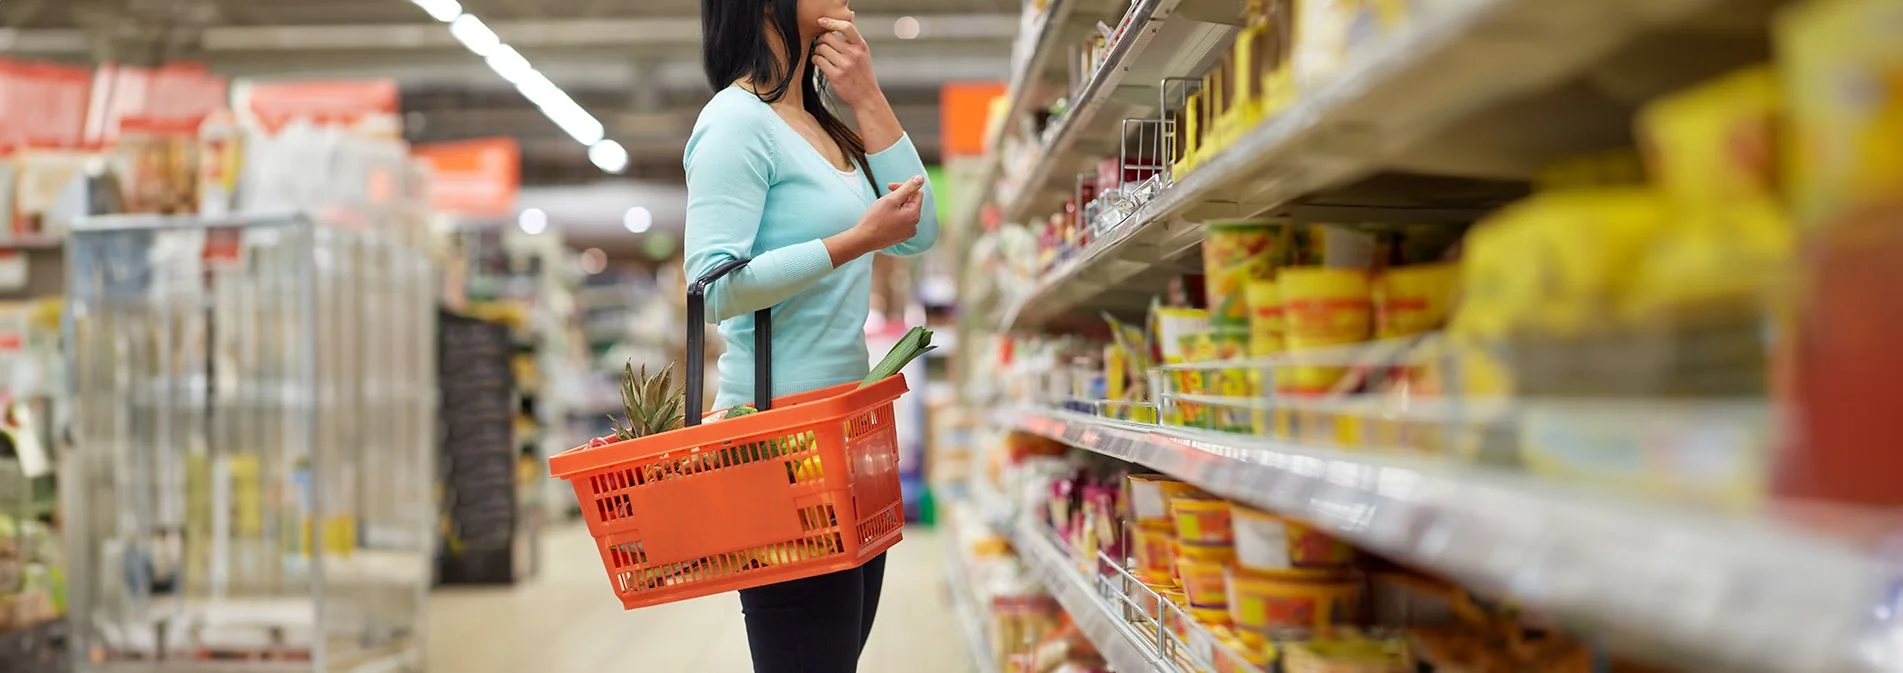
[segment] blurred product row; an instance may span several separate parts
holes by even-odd
[[[1263,671],[1675,670],[1890,671],[1903,662],[1895,600],[1896,453],[1882,420],[1903,412],[1903,361],[1884,342],[1903,330],[1884,297],[1903,282],[1903,167],[1879,149],[1903,140],[1902,4],[1891,0],[1759,2],[1336,1],[1055,0],[1030,4],[1011,89],[993,106],[993,139],[966,225],[982,228],[962,290],[967,312],[958,376],[965,425],[977,435],[962,513],[991,533],[967,535],[966,568],[1002,566],[999,596],[1040,595],[1051,640],[1079,632],[1099,658],[1070,670]],[[987,641],[1004,671],[1047,650],[1018,631],[1019,602],[997,599]]]

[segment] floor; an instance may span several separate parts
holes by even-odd
[[[629,612],[622,610],[611,594],[585,530],[577,524],[553,528],[544,538],[541,576],[516,587],[487,589],[439,589],[431,595],[429,671],[446,673],[747,673],[750,669],[738,601],[732,594]],[[858,673],[969,673],[974,670],[944,586],[947,546],[931,531],[913,528],[890,556],[880,615]]]

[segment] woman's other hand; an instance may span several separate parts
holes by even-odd
[[[825,240],[835,268],[862,256],[909,240],[917,234],[922,212],[924,176],[915,176],[902,183],[888,183],[890,191],[867,208],[859,223],[847,231]]]
[[[823,74],[834,93],[849,106],[856,108],[883,97],[873,72],[870,48],[848,15],[847,19],[833,18],[822,18],[819,25],[827,31],[819,37],[812,59],[813,65]]]

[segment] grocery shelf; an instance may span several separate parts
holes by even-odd
[[[1721,666],[1709,670],[1824,673],[1894,671],[1903,627],[1886,618],[1885,599],[1898,585],[1899,570],[1849,546],[1761,519],[1732,517],[1578,491],[1496,469],[1411,457],[1312,449],[1264,438],[1136,424],[1063,411],[1023,407],[997,410],[998,423],[1172,474],[1229,499],[1308,520],[1346,540],[1408,564],[1448,575],[1483,592],[1505,595],[1587,628],[1610,647],[1656,658]]]
[[[1115,142],[1123,137],[1118,110],[1129,110],[1147,115],[1154,113],[1160,79],[1173,73],[1203,71],[1229,43],[1235,28],[1186,18],[1183,13],[1203,18],[1213,14],[1240,17],[1240,6],[1226,12],[1199,6],[1221,4],[1221,0],[1137,0],[1121,38],[1109,48],[1098,68],[1071,97],[1068,112],[1034,160],[1033,166],[1015,190],[1002,196],[1004,220],[1021,221],[1041,208],[1050,209],[1060,204],[1075,186],[1065,179],[1086,168],[1106,151],[1115,152]],[[1088,139],[1109,145],[1084,146],[1079,143]]]
[[[1095,579],[1084,572],[1046,528],[1027,517],[1020,517],[1011,530],[1012,543],[1025,563],[1096,647],[1113,671],[1140,673],[1176,671],[1146,639],[1122,617],[1120,609],[1109,602],[1099,593]]]
[[[948,531],[945,535],[947,546],[946,580],[955,617],[970,650],[975,669],[979,673],[1001,673],[980,611],[981,607],[970,585],[970,575],[966,568],[964,548],[955,531]]]
[[[992,129],[986,147],[995,152],[1018,119],[1029,108],[1031,91],[1035,89],[1048,77],[1054,53],[1059,50],[1063,41],[1060,36],[1077,6],[1086,0],[1053,0],[1046,9],[1028,20],[1023,35],[1035,35],[1031,51],[1021,66],[1014,69],[1008,84],[1006,95],[1008,103],[1006,113]]]
[[[1046,273],[1005,306],[999,319],[1004,329],[1035,327],[1068,314],[1091,314],[1116,298],[1117,288],[1201,242],[1197,220],[1280,212],[1296,201],[1390,171],[1495,180],[1525,179],[1553,157],[1619,142],[1629,127],[1629,108],[1656,93],[1751,59],[1735,36],[1749,33],[1760,43],[1769,0],[1606,0],[1587,4],[1562,0],[1452,0],[1430,4],[1401,31],[1354,54],[1337,72],[1197,166],[1064,263]],[[1717,45],[1696,59],[1668,50],[1643,61],[1645,68],[1616,58],[1641,38],[1680,28],[1710,39],[1684,38],[1683,44]],[[1401,215],[1411,206],[1436,206],[1408,198],[1353,198],[1340,205],[1384,207]],[[1620,85],[1567,86],[1584,76],[1620,81]]]

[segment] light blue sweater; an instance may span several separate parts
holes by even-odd
[[[835,270],[823,240],[853,227],[877,197],[861,171],[841,172],[765,103],[746,90],[731,87],[716,94],[703,109],[685,148],[687,196],[684,270],[689,283],[730,259],[751,258],[751,263],[708,288],[706,319],[717,323],[726,348],[719,360],[716,409],[753,401],[753,310],[773,306],[773,393],[775,397],[863,379],[870,367],[864,328],[869,310],[872,255],[858,258]],[[886,184],[925,175],[923,164],[908,136],[868,157],[882,195]],[[934,198],[927,184],[917,236],[884,252],[897,255],[920,255],[935,243],[938,231]]]

